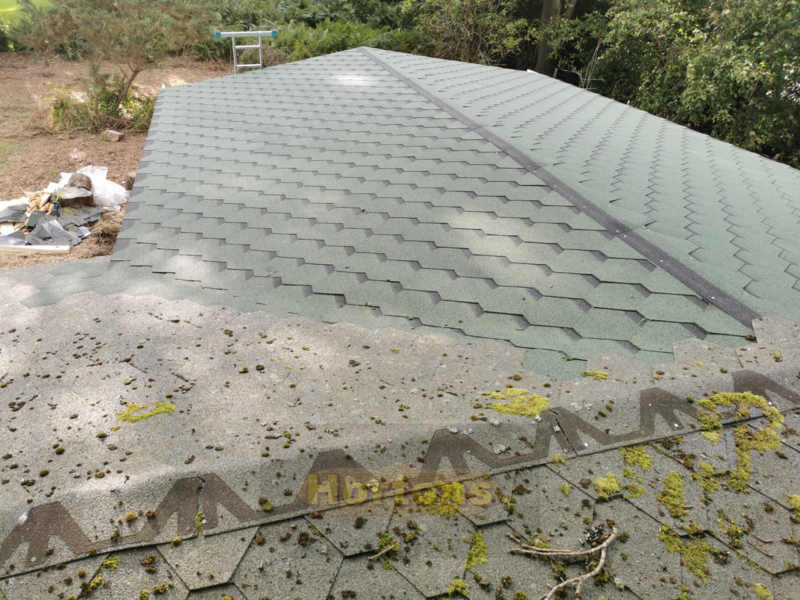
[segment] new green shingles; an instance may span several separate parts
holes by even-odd
[[[779,315],[792,319],[800,318],[800,281],[797,277],[796,256],[783,252],[800,240],[800,172],[794,169],[573,86],[534,74],[370,50],[374,55],[472,119],[513,144],[576,191],[673,258],[757,313]]]
[[[348,321],[369,327],[399,327],[504,341],[531,350],[532,368],[557,372],[559,364],[572,368],[596,353],[614,353],[650,360],[668,360],[672,342],[696,335],[735,345],[750,331],[618,238],[498,147],[358,51],[350,51],[257,72],[164,90],[159,99],[123,232],[112,260],[112,273],[100,289],[107,292],[127,286],[148,291],[148,280],[224,291],[231,305],[302,315],[330,322]],[[473,89],[474,66],[381,54],[416,68],[427,63],[465,96],[491,127],[509,120],[505,105],[486,89]],[[528,105],[529,74],[490,71],[492,80],[517,103]],[[564,100],[576,106],[600,103],[574,98],[559,86],[547,81],[544,108],[554,118],[550,129],[562,136],[556,117]],[[587,117],[577,126],[562,155],[578,152],[579,131],[591,131],[593,120]],[[516,117],[523,133],[530,125],[522,113]],[[638,183],[643,191],[651,184],[647,176]]]

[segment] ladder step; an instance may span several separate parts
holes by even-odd
[[[239,68],[261,68],[262,66],[261,64],[257,63],[255,64],[237,64],[238,69]]]
[[[253,44],[249,45],[239,45],[235,46],[236,50],[247,49],[256,49],[260,48],[260,44]]]

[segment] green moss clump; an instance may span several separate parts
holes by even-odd
[[[138,600],[149,600],[150,594],[148,590],[141,590],[139,593]]]
[[[591,377],[596,380],[607,380],[609,376],[609,372],[599,371],[598,369],[593,371],[584,371],[582,374],[583,377]]]
[[[643,445],[631,446],[633,447],[621,448],[619,449],[620,454],[628,465],[633,466],[639,466],[645,471],[649,470],[653,463],[653,460],[647,452]]]
[[[610,500],[611,496],[620,493],[622,489],[620,479],[612,473],[608,473],[606,477],[597,477],[592,483],[598,495],[598,501],[604,502]]]
[[[766,427],[754,429],[746,425],[736,427],[733,434],[737,459],[737,468],[730,473],[728,479],[731,490],[745,494],[752,470],[750,455],[752,451],[763,452],[780,449],[779,433],[783,426],[784,418],[778,409],[771,405],[764,397],[745,392],[743,393],[718,393],[699,402],[698,418],[705,437],[714,443],[718,443],[721,439],[720,435],[722,414],[720,408],[737,407],[733,417],[739,420],[750,418],[752,408],[759,409],[767,421]]]
[[[537,533],[532,536],[528,541],[527,545],[538,548],[546,549],[550,549],[551,547],[550,541],[545,538]]]
[[[691,477],[704,492],[703,502],[707,504],[711,501],[711,495],[719,489],[720,487],[716,472],[713,466],[704,462],[700,462],[698,470],[692,473]]]
[[[148,412],[139,414],[135,414],[144,409],[148,408],[148,405],[142,405],[134,403],[128,404],[126,410],[118,416],[118,421],[134,423],[150,418],[159,414],[171,414],[176,409],[175,405],[169,402],[156,402],[154,408]]]
[[[800,495],[791,495],[786,497],[786,501],[789,506],[792,510],[796,519],[800,519]]]
[[[794,546],[799,552],[800,550],[800,539],[792,537],[788,537],[783,539],[783,542],[790,545]]]
[[[384,556],[388,558],[393,558],[397,556],[399,545],[398,540],[388,533],[384,533],[379,540],[378,547],[381,552],[384,552]]]
[[[635,483],[630,482],[624,486],[628,493],[628,498],[632,498],[634,499],[642,497],[645,493],[645,489],[641,486]]]
[[[469,570],[480,564],[484,564],[488,562],[488,549],[484,542],[483,534],[479,531],[473,531],[470,549],[466,559],[465,569]]]
[[[111,570],[116,570],[120,564],[120,560],[118,556],[112,554],[105,559],[102,566]]]
[[[721,420],[721,415],[716,404],[710,399],[704,399],[698,402],[698,418],[703,435],[713,443],[719,443],[720,439],[717,432],[722,429]]]
[[[566,459],[561,455],[559,454],[555,454],[552,458],[553,465],[554,464],[558,466],[565,466],[568,464]]]
[[[684,481],[680,474],[675,471],[671,471],[664,480],[664,490],[658,494],[657,501],[662,504],[673,518],[680,519],[684,519],[688,514],[688,509],[686,508],[684,494]]]
[[[684,586],[681,586],[681,591],[679,595],[672,599],[670,600],[693,600],[693,598],[690,593],[689,589]]]
[[[203,512],[198,512],[195,518],[196,531],[197,535],[203,534],[205,516]]]
[[[543,411],[549,407],[549,399],[532,393],[525,389],[509,387],[499,392],[484,393],[483,395],[495,400],[511,400],[511,402],[503,402],[490,404],[490,408],[500,413],[534,418],[539,416]]]
[[[430,501],[425,504],[426,511],[430,514],[438,516],[447,517],[455,516],[458,512],[458,508],[466,504],[465,487],[461,482],[453,482],[451,483],[444,483],[439,485],[440,492],[438,495],[433,493],[429,495]]]
[[[570,493],[572,489],[572,487],[569,483],[565,482],[563,482],[560,486],[560,488],[562,492],[565,496],[569,496]]]
[[[512,385],[500,391],[482,393],[482,395],[495,400],[508,400],[520,397],[529,394],[529,390],[520,388],[514,388]]]
[[[690,537],[688,542],[684,542],[676,532],[666,524],[661,527],[658,538],[664,544],[669,553],[675,553],[679,554],[681,564],[691,573],[697,577],[704,583],[706,583],[709,575],[709,570],[707,566],[707,561],[711,553],[711,548],[707,542],[701,538],[694,538]]]
[[[754,591],[759,600],[775,600],[769,588],[757,582],[754,586]]]
[[[456,579],[450,582],[448,590],[448,595],[451,596],[458,595],[467,598],[469,593],[469,588],[466,582],[460,579]]]
[[[99,587],[103,584],[102,571],[102,567],[98,574],[88,585],[86,589],[88,593],[92,593]]]

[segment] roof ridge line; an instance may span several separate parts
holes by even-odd
[[[607,231],[640,253],[655,265],[663,269],[703,298],[745,326],[752,328],[752,321],[762,316],[746,305],[701,276],[689,267],[679,262],[663,250],[628,227],[535,161],[523,151],[437,96],[421,85],[382,60],[365,47],[358,47],[358,51],[412,89],[476,133],[502,150],[526,170],[543,181],[582,212],[604,227]]]

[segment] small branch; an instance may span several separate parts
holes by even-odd
[[[521,548],[515,548],[508,551],[509,553],[524,554],[548,558],[558,557],[571,558],[578,558],[593,554],[606,548],[617,537],[617,530],[615,527],[611,533],[601,545],[582,551],[575,551],[541,548],[520,543],[519,539],[508,533],[508,537],[520,544]]]
[[[395,543],[387,547],[377,554],[369,557],[369,560],[374,560],[382,556],[387,553],[396,548],[400,545],[400,541],[396,541]]]
[[[510,549],[508,553],[524,554],[544,558],[551,558],[560,557],[574,559],[594,554],[600,552],[598,564],[591,572],[566,580],[552,588],[546,595],[541,597],[540,600],[553,600],[557,594],[570,587],[575,586],[575,597],[580,598],[582,585],[587,580],[597,576],[602,572],[606,559],[608,546],[616,539],[618,530],[614,527],[608,537],[599,545],[588,550],[575,552],[566,550],[539,548],[522,544],[516,534],[508,534],[509,538],[520,544],[521,548]]]
[[[606,558],[607,547],[603,546],[598,563],[595,569],[590,572],[565,581],[552,588],[549,593],[542,597],[540,600],[552,600],[560,592],[571,586],[575,585],[575,597],[580,598],[582,585],[587,580],[596,576],[602,572]],[[615,536],[616,529],[612,535]]]
[[[763,543],[772,543],[776,540],[771,540],[764,539],[755,534],[751,532],[748,534],[750,535],[759,541]]]
[[[748,540],[746,540],[749,545],[750,545],[757,550],[767,556],[774,559],[774,555],[764,550],[753,544]]]

